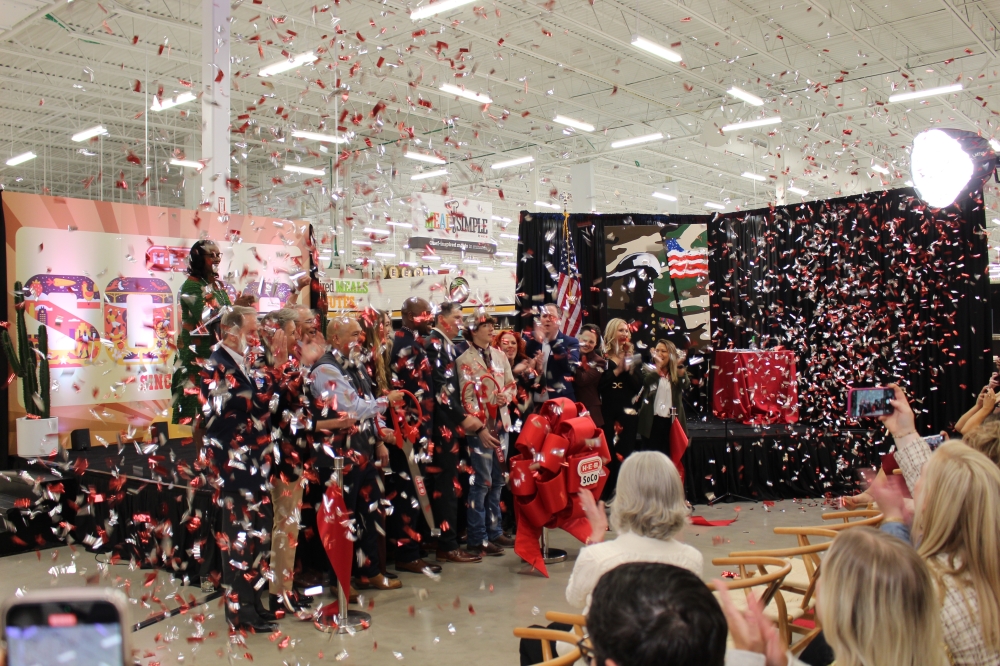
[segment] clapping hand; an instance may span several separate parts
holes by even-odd
[[[578,494],[585,514],[591,526],[592,532],[587,544],[599,543],[603,541],[608,525],[605,509],[604,501],[596,502],[592,493],[588,490],[581,490]]]
[[[762,603],[752,593],[747,596],[748,608],[743,611],[738,610],[731,600],[728,585],[722,579],[716,579],[715,588],[718,592],[718,597],[728,624],[730,636],[736,649],[765,655],[766,666],[787,666],[786,646],[773,622],[764,615]]]

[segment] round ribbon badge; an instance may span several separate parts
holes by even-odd
[[[578,462],[576,471],[579,478],[579,484],[581,488],[586,488],[597,485],[600,480],[603,467],[603,462],[599,456],[591,456]]]

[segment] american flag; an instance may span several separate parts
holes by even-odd
[[[561,246],[557,290],[555,302],[561,311],[567,313],[562,325],[562,333],[575,338],[582,327],[583,318],[581,297],[582,293],[572,236],[569,230],[568,221],[568,216],[565,216],[563,226],[563,242]]]
[[[706,248],[694,248],[685,251],[676,238],[669,238],[667,242],[667,257],[670,276],[677,279],[704,277],[708,277],[708,254]]]

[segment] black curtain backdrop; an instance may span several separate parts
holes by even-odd
[[[920,432],[934,432],[951,426],[972,404],[992,372],[987,240],[984,211],[978,196],[966,197],[945,210],[929,210],[909,189],[713,217],[709,225],[711,304],[714,349],[780,345],[798,354],[800,422],[835,429],[843,428],[848,388],[899,383],[910,393]]]

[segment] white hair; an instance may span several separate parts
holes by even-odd
[[[688,513],[683,487],[678,471],[672,462],[665,454],[655,451],[640,451],[632,454],[625,460],[620,469],[615,497],[611,512],[611,525],[616,532],[632,532],[639,535],[662,540],[667,540],[679,532],[685,524]]]

